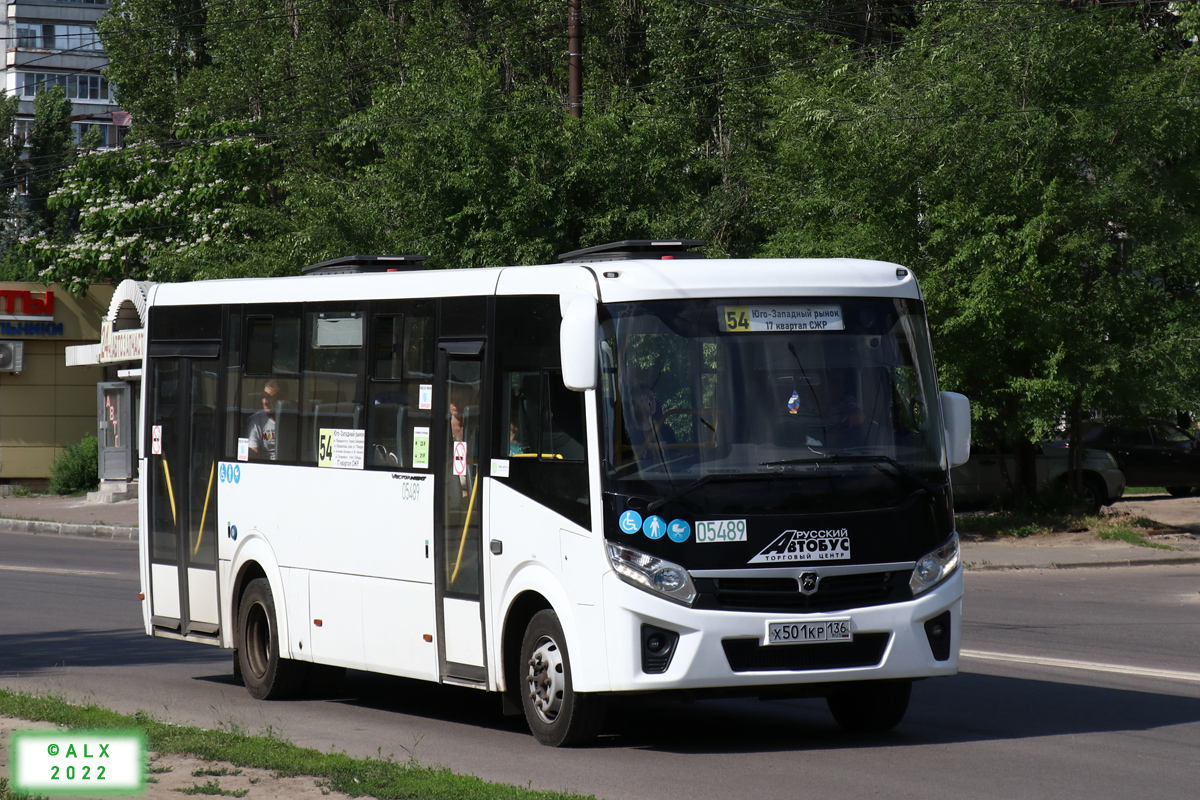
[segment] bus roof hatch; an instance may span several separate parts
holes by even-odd
[[[598,245],[565,253],[559,255],[559,260],[564,263],[594,262],[639,259],[704,259],[704,254],[697,252],[691,252],[692,248],[707,247],[706,241],[691,239],[677,240],[626,240]]]
[[[397,271],[410,271],[424,269],[429,256],[408,254],[409,255],[352,255],[325,261],[304,267],[302,271],[306,275],[322,275],[368,273],[381,273]]]

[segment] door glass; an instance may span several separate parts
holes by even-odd
[[[482,416],[480,407],[481,389],[481,363],[478,359],[449,358],[447,364],[447,384],[444,388],[448,399],[443,447],[445,454],[444,469],[442,552],[444,561],[446,595],[479,598],[480,549],[482,500],[478,460]]]
[[[179,450],[177,445],[182,427],[182,411],[180,401],[180,361],[172,358],[152,359],[153,379],[151,405],[151,424],[159,435],[152,435],[152,440],[161,441],[161,453],[150,455],[152,475],[151,506],[149,511],[151,532],[151,558],[155,563],[177,563],[177,534],[179,510],[176,503],[181,497],[179,480],[186,472],[187,465],[177,458]]]
[[[191,381],[189,495],[188,560],[190,566],[216,568],[216,527],[217,393],[217,368],[215,360],[192,361]]]

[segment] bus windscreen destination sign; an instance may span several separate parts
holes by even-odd
[[[719,324],[724,331],[736,333],[741,332],[843,331],[844,325],[841,305],[756,305],[752,306],[725,306],[719,308],[720,317]]]

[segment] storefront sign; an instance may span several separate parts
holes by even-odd
[[[145,347],[145,330],[140,328],[118,331],[112,331],[112,324],[107,318],[101,321],[101,337],[99,359],[99,363],[142,361]]]
[[[54,305],[54,293],[48,290],[39,296],[29,291],[13,289],[0,290],[0,336],[64,336],[64,324],[53,321]]]

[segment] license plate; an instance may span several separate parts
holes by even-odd
[[[852,641],[853,637],[849,618],[841,618],[815,621],[797,622],[768,622],[765,645],[785,645],[843,641]]]

